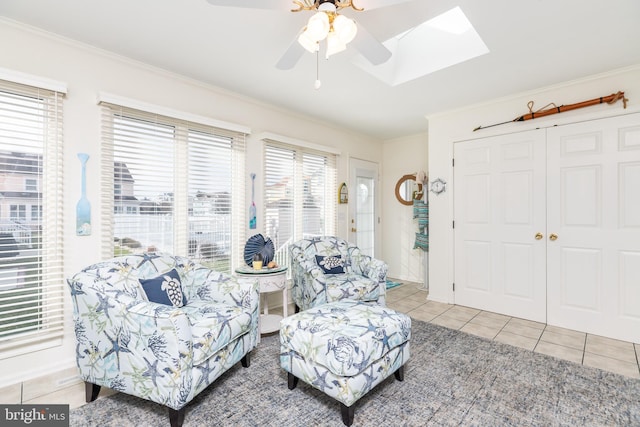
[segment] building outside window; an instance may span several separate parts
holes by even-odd
[[[15,221],[19,221],[23,222],[26,221],[26,205],[10,205],[10,216],[11,220]]]
[[[38,190],[38,181],[35,179],[25,179],[25,191],[28,192],[37,192]]]
[[[32,205],[31,208],[31,221],[36,222],[34,221],[38,221],[42,219],[42,206],[40,205]]]

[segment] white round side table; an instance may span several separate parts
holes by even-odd
[[[279,324],[281,319],[288,316],[288,295],[286,275],[287,267],[283,266],[272,268],[264,268],[256,270],[249,266],[243,265],[234,271],[241,276],[249,276],[257,278],[259,284],[260,294],[260,302],[263,312],[260,316],[260,330],[261,334],[271,333],[279,330]],[[267,293],[282,291],[283,309],[283,316],[273,314],[269,314],[267,298]]]

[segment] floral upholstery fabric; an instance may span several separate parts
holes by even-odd
[[[73,303],[76,340],[76,357],[80,375],[84,381],[150,400],[177,410],[181,408],[256,346],[258,341],[259,296],[257,281],[248,279],[237,279],[195,263],[185,258],[163,254],[145,254],[119,257],[87,267],[68,280]],[[182,290],[188,303],[182,307],[175,307],[148,301],[138,279],[154,278],[175,268],[180,275]]]
[[[411,321],[409,316],[376,304],[344,300],[312,308],[282,320],[280,331],[280,362],[283,369],[349,407],[374,387],[405,364],[410,355]]]
[[[344,299],[363,301],[373,301],[384,306],[385,302],[387,266],[384,262],[362,253],[358,247],[342,239],[331,236],[325,236],[300,240],[292,244],[289,249],[291,258],[292,284],[291,294],[294,302],[302,311],[319,305]],[[340,274],[326,274],[323,268],[318,265],[316,255],[326,257],[339,255],[343,263],[345,272]]]

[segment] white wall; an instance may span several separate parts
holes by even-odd
[[[399,203],[395,196],[395,187],[398,180],[404,175],[423,171],[428,172],[428,149],[427,134],[420,134],[386,141],[382,148],[384,161],[382,168],[381,190],[383,203],[382,208],[382,258],[389,266],[388,276],[405,281],[424,283],[424,253],[419,249],[413,249],[415,233],[417,232],[417,222],[413,218],[413,208]]]
[[[551,126],[627,113],[640,110],[640,65],[557,85],[477,105],[461,110],[444,113],[429,117],[429,161],[430,179],[442,178],[448,183],[447,191],[439,196],[430,198],[430,224],[429,299],[442,302],[455,303],[454,294],[452,290],[454,261],[453,256],[453,176],[452,159],[454,142]],[[623,104],[619,101],[612,105],[604,104],[552,115],[542,118],[498,126],[473,132],[478,125],[484,126],[508,121],[527,113],[527,102],[534,100],[533,112],[553,102],[558,106],[572,104],[612,94],[622,90],[629,100],[627,110],[623,109]]]
[[[343,154],[339,156],[338,182],[348,181],[348,155],[379,163],[382,159],[382,142],[360,135],[355,134],[282,110],[139,63],[22,26],[0,18],[0,38],[3,42],[0,58],[0,68],[65,83],[69,89],[64,105],[64,157],[65,163],[64,194],[65,230],[64,265],[65,277],[69,277],[83,267],[99,260],[101,237],[99,181],[100,149],[100,109],[95,100],[100,91],[189,113],[250,127],[252,132],[247,141],[247,174],[257,172],[256,189],[256,205],[261,206],[262,165],[261,161],[262,143],[257,136],[262,132],[269,132],[312,143],[339,148]],[[67,294],[66,310],[68,322],[62,346],[17,357],[0,360],[0,386],[12,384],[75,365],[74,352],[75,339],[71,322],[71,305]],[[78,179],[80,175],[80,163],[75,155],[80,151],[90,154],[87,172],[87,193],[92,205],[93,235],[84,237],[75,236],[75,204],[80,194]],[[247,230],[247,235],[261,231],[262,223],[259,217],[258,230]],[[346,229],[346,224],[338,223],[339,235]],[[247,185],[247,200],[250,200],[250,185]]]

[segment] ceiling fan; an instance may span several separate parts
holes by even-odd
[[[318,52],[321,41],[327,41],[326,57],[345,49],[347,44],[351,43],[366,59],[374,65],[378,65],[387,61],[393,54],[361,25],[339,13],[343,9],[349,8],[358,12],[395,5],[410,0],[207,0],[211,5],[218,6],[279,10],[294,12],[308,11],[315,12],[306,25],[298,34],[276,65],[277,69],[286,70],[293,68],[306,50],[312,52]]]

